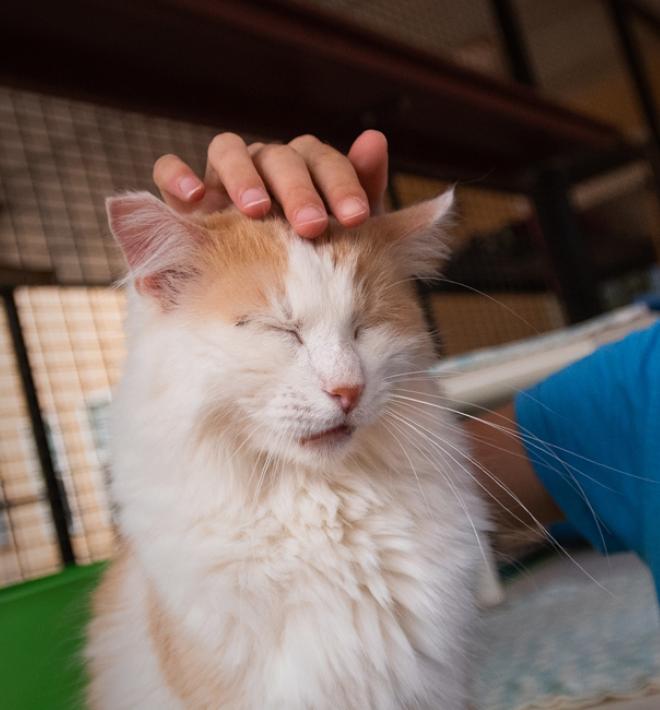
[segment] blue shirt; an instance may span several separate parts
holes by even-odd
[[[630,335],[622,340],[600,348],[590,355],[518,395],[515,401],[517,423],[529,457],[540,479],[577,532],[602,552],[633,550],[650,566],[660,600],[660,322],[647,329]]]

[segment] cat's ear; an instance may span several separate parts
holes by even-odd
[[[448,234],[454,215],[453,209],[455,204],[454,189],[452,188],[436,197],[377,218],[382,224],[387,236],[397,253],[397,257],[409,275],[423,278],[435,274],[440,263],[448,257],[450,240]]]
[[[203,229],[180,215],[148,192],[123,193],[105,200],[110,228],[125,256],[129,269],[129,275],[139,293],[155,298],[165,308],[170,308],[176,303],[177,297],[186,281],[195,274],[194,259],[198,244],[203,237]]]

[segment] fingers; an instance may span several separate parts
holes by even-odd
[[[323,143],[314,136],[306,135],[294,139],[289,145],[303,158],[314,183],[321,193],[332,212],[343,226],[354,226],[364,221],[369,215],[369,207],[367,195],[361,185],[353,165],[346,157],[330,146]]]
[[[382,212],[384,195],[387,186],[388,176],[388,146],[386,136],[378,130],[366,130],[356,139],[348,153],[348,158],[354,168],[360,183],[366,192],[372,212],[377,213]]]
[[[287,146],[256,143],[248,147],[238,135],[231,133],[218,134],[209,146],[205,181],[201,181],[186,163],[174,155],[163,155],[154,165],[153,178],[164,200],[180,212],[195,210],[211,211],[224,209],[232,202],[245,214],[251,217],[262,217],[268,213],[272,204],[268,190],[281,205],[288,220],[301,236],[312,238],[322,233],[329,223],[325,203],[343,226],[356,226],[365,220],[371,211],[381,211],[388,173],[387,141],[382,133],[368,129],[355,140],[347,157],[310,135],[298,137]]]
[[[155,162],[153,170],[153,179],[165,202],[175,209],[184,212],[194,208],[204,195],[205,189],[204,183],[197,177],[190,167],[175,155],[168,154],[161,157]]]
[[[209,146],[206,178],[207,184],[226,191],[231,201],[246,215],[252,217],[263,217],[271,209],[271,201],[263,181],[254,164],[253,159],[245,143],[238,135],[231,133],[223,133],[216,136]]]
[[[271,193],[282,207],[287,219],[300,236],[312,238],[322,233],[328,225],[328,217],[324,204],[315,187],[304,159],[293,148],[283,145],[265,145],[255,152],[253,157],[254,163]]]

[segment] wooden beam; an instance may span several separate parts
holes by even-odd
[[[488,174],[505,181],[534,163],[563,155],[606,150],[623,142],[615,129],[552,103],[527,88],[495,80],[311,9],[276,0],[159,0],[125,3],[106,0],[71,0],[59,3],[36,0],[30,3],[5,2],[0,80],[18,85],[206,123],[231,130],[282,139],[310,131],[343,148],[365,127],[378,127],[389,135],[393,162],[402,167],[417,166],[426,173],[478,179]]]

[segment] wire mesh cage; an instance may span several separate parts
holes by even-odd
[[[29,91],[0,86],[0,277],[6,306],[0,320],[0,585],[47,574],[62,566],[62,536],[69,538],[71,559],[87,563],[113,554],[113,515],[108,493],[108,409],[123,357],[123,292],[112,285],[123,274],[124,263],[105,226],[104,198],[120,189],[152,189],[152,163],[163,153],[176,153],[200,172],[215,128]],[[442,354],[452,355],[533,335],[565,325],[566,313],[541,231],[538,204],[528,193],[504,191],[480,181],[458,185],[459,218],[453,232],[453,256],[422,293]],[[589,259],[595,263],[603,305],[613,308],[648,288],[658,261],[658,210],[656,186],[648,161],[641,160],[574,184],[570,196],[585,234]],[[462,4],[421,0],[403,5],[386,0],[365,4],[331,0],[307,0],[309,5],[368,27],[372,31],[506,81],[511,81],[491,1],[477,0]],[[640,112],[630,108],[629,87],[617,88],[621,72],[614,43],[582,43],[583,65],[563,64],[563,56],[546,57],[550,39],[565,30],[552,26],[539,3],[517,0],[521,24],[532,38],[529,48],[540,83],[547,93],[570,105],[616,105],[620,112],[610,117],[632,136],[643,133]],[[392,178],[392,195],[402,206],[440,193],[449,183],[400,172]],[[578,43],[586,26],[608,32],[600,1],[580,3],[561,2],[573,31],[564,41]],[[620,93],[602,98],[598,82],[588,80],[590,68],[604,63],[615,68],[606,85]],[[657,41],[646,33],[642,43],[647,57],[655,56]],[[62,503],[58,513],[52,500],[61,493]]]
[[[576,3],[565,0],[551,5],[527,0],[519,0],[520,21],[526,35],[538,85],[550,96],[569,107],[616,126],[629,135],[638,137],[644,133],[644,120],[626,71],[608,10],[608,4],[599,0],[586,0]],[[557,51],[559,45],[563,51]]]
[[[123,354],[123,293],[112,284],[124,271],[123,258],[108,235],[103,198],[120,189],[152,189],[151,172],[155,158],[166,152],[177,152],[194,165],[200,164],[213,133],[212,129],[4,87],[0,91],[0,269],[5,282],[27,284],[12,289],[10,297],[19,320],[54,470],[64,494],[66,523],[76,561],[84,563],[109,557],[113,549],[112,522],[107,494],[108,458],[107,426],[108,406]],[[62,563],[20,370],[5,311],[0,322],[0,387],[3,395],[0,407],[0,585],[55,572]]]
[[[13,266],[25,271],[47,272],[58,284],[109,284],[123,272],[122,256],[108,237],[104,207],[104,198],[120,189],[153,189],[151,174],[154,161],[163,153],[174,152],[198,168],[214,132],[210,128],[29,92],[2,88],[0,92],[0,203],[3,207],[0,217],[0,247],[4,266]]]
[[[358,3],[347,0],[305,0],[304,4],[314,7],[367,28],[371,32],[444,58],[461,65],[503,80],[511,80],[499,41],[491,0],[470,0],[458,3],[447,0],[414,0],[405,4],[392,0],[379,0],[367,3]]]
[[[49,509],[45,501],[44,486],[30,426],[30,421],[24,399],[6,316],[4,310],[0,316],[0,461],[0,585],[54,571],[59,567],[60,557]]]

